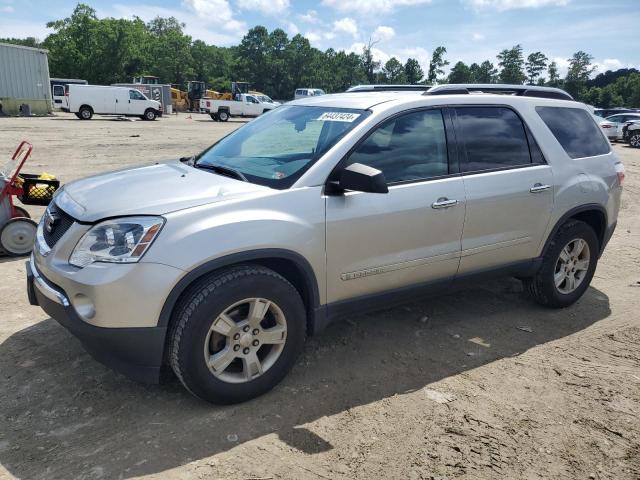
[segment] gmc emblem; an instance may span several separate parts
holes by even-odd
[[[47,209],[45,213],[44,225],[44,229],[48,232],[46,233],[52,233],[56,223],[57,219],[53,213],[52,213]]]

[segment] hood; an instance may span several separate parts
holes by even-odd
[[[56,195],[55,202],[64,211],[81,222],[91,222],[110,217],[134,215],[161,215],[174,211],[235,198],[245,195],[269,192],[270,188],[219,175],[210,171],[193,168],[178,161],[173,161],[102,174],[69,183]]]

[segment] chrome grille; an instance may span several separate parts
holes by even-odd
[[[68,230],[73,224],[75,220],[52,202],[47,209],[43,221],[44,222],[42,231],[45,241],[49,248],[52,248]]]

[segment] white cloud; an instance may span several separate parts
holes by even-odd
[[[33,37],[43,41],[48,34],[52,33],[52,29],[47,29],[44,22],[24,21],[18,20],[4,16],[0,16],[0,32],[2,37],[13,38],[18,38]]]
[[[319,43],[322,40],[323,36],[320,32],[311,31],[304,34],[304,36],[308,39],[310,43],[315,44]]]
[[[5,13],[12,13],[14,12],[14,8],[12,6],[8,5],[1,8],[0,7],[0,12]]]
[[[420,5],[431,3],[432,0],[322,0],[322,4],[341,12],[353,12],[361,15],[376,14],[386,14],[391,12],[400,7]]]
[[[339,20],[333,22],[333,33],[336,34],[343,33],[351,35],[354,37],[357,37],[358,31],[358,27],[356,22],[352,18],[346,17]]]
[[[625,63],[618,59],[607,58],[602,60],[601,62],[594,62],[595,69],[594,74],[605,73],[608,69],[613,71],[624,68],[640,68],[640,65],[637,65],[629,63]]]
[[[480,33],[474,32],[472,35],[473,40],[478,41],[484,40],[485,38],[485,36],[484,35]]]
[[[373,33],[372,38],[377,41],[387,41],[392,39],[395,35],[395,30],[391,27],[382,25],[377,27]]]
[[[295,23],[291,22],[286,22],[285,26],[286,30],[289,34],[293,36],[297,35],[300,31],[298,27]]]
[[[397,56],[405,61],[409,58],[413,58],[417,60],[422,68],[426,73],[428,69],[431,56],[430,52],[425,49],[421,47],[415,47],[411,48],[407,48],[399,50],[399,55]]]
[[[187,9],[192,11],[198,17],[209,22],[212,28],[220,26],[225,30],[230,31],[246,30],[246,24],[233,18],[234,14],[228,0],[183,0],[182,5]]]
[[[476,10],[493,9],[500,11],[525,8],[537,8],[547,6],[564,6],[568,4],[570,0],[463,0],[469,5]]]
[[[230,22],[235,28],[226,31],[217,27],[217,22],[212,22],[210,17],[198,15],[191,8],[175,9],[166,8],[153,5],[137,4],[114,4],[108,9],[96,8],[98,17],[132,18],[136,16],[147,22],[158,16],[163,17],[174,17],[180,22],[186,24],[184,31],[195,39],[198,39],[210,44],[221,45],[230,45],[238,43],[247,30],[246,25],[231,18]]]
[[[560,77],[565,77],[567,73],[569,65],[569,60],[565,58],[560,57],[556,57],[551,60],[556,63]]]
[[[289,0],[238,0],[237,3],[239,8],[243,10],[256,10],[266,15],[280,15],[287,11],[290,5]]]
[[[388,53],[375,47],[371,47],[371,53],[374,61],[380,62],[382,66],[393,56]],[[365,43],[359,42],[355,42],[345,51],[348,53],[355,53],[361,55],[365,47]]]
[[[298,18],[304,22],[311,24],[316,24],[320,22],[320,19],[318,18],[318,14],[316,10],[309,10],[304,14],[300,14],[299,13]]]

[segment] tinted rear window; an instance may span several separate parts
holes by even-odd
[[[599,128],[587,111],[577,108],[555,107],[536,107],[537,112],[569,156],[574,159],[602,155],[609,153],[610,147]]]
[[[458,121],[461,128],[461,137],[466,147],[467,157],[461,166],[461,170],[465,172],[471,172],[504,168],[532,164],[527,138],[523,124],[519,117],[510,109],[502,107],[461,107],[455,109]]]

